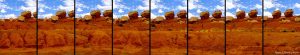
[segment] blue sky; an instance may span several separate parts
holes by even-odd
[[[261,2],[263,0],[226,0],[226,2],[227,12],[224,12],[224,0],[189,0],[189,17],[190,17],[194,16],[199,17],[199,13],[203,11],[209,11],[211,15],[212,14],[214,10],[221,10],[229,16],[235,16],[236,11],[243,10],[244,10],[248,13],[251,9],[256,9],[259,11],[259,15],[263,14],[262,13]],[[22,11],[27,10],[32,11],[36,11],[36,0],[0,0],[0,18],[16,18]],[[163,16],[164,13],[171,10],[175,11],[175,15],[179,10],[186,10],[187,5],[186,7],[187,1],[185,0],[151,0],[151,11],[152,9],[151,15],[153,19],[157,16]],[[114,17],[120,17],[127,14],[129,11],[133,11],[136,10],[140,13],[144,10],[149,10],[149,0],[114,0],[114,5],[113,9],[114,13]],[[74,4],[73,5],[74,0],[39,0],[39,17],[49,17],[55,14],[56,11],[62,9],[68,11],[75,9],[73,8]],[[264,4],[265,8],[264,15],[266,16],[270,16],[271,18],[271,13],[275,10],[281,10],[283,13],[286,9],[290,8],[294,10],[295,15],[300,15],[300,0],[264,0]],[[76,0],[76,17],[80,17],[84,15],[86,15],[92,10],[93,10],[97,9],[102,11],[106,10],[111,9],[111,5],[112,1],[110,0],[88,0],[90,1],[82,0]]]
[[[39,3],[38,4],[39,7],[37,8],[39,9],[38,12],[38,16],[39,18],[43,18],[48,17],[48,18],[53,15],[55,15],[56,11],[61,10],[66,10],[67,12],[71,10],[74,10],[74,0],[38,0]]]
[[[272,12],[275,10],[281,10],[279,11],[283,12],[287,9],[293,9],[294,11],[294,15],[300,15],[300,0],[264,0],[264,4],[265,8],[264,7],[265,12],[264,10],[264,15],[267,16],[272,17]]]
[[[105,10],[111,10],[112,7],[111,6],[112,0],[88,0],[90,1],[84,0],[76,0],[76,17],[83,17],[85,15],[90,15],[90,13],[89,12],[93,10],[100,10],[101,12],[102,15]]]
[[[187,0],[151,0],[151,18],[154,18],[158,16],[163,16],[164,18],[164,13],[170,11],[174,11],[175,15],[176,13],[177,15],[178,11],[183,10],[187,10]]]
[[[114,0],[113,3],[113,10],[114,18],[120,18],[122,16],[127,16],[127,13],[131,11],[138,11],[139,12],[139,16],[141,12],[145,10],[149,10],[149,0]]]
[[[3,19],[12,18],[16,18],[21,12],[26,10],[34,12],[35,10],[36,12],[36,0],[0,0],[0,19],[5,18]]]
[[[226,16],[230,16],[237,17],[235,15],[237,11],[244,10],[246,13],[246,16],[249,16],[247,14],[248,14],[250,10],[256,9],[258,12],[258,16],[261,16],[262,14],[262,0],[226,0]]]
[[[189,0],[189,17],[200,17],[200,13],[204,11],[209,11],[210,15],[210,17],[212,13],[216,10],[221,10],[223,13],[223,17],[225,15],[224,10],[224,0]]]

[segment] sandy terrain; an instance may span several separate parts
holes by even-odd
[[[49,55],[51,52],[51,55],[72,55],[74,51],[74,20],[70,19],[64,19],[56,23],[54,23],[48,20],[38,20],[38,24],[39,28],[38,33],[38,53],[41,55]],[[111,27],[111,23],[106,20],[99,18],[87,23],[83,21],[76,21],[76,53],[79,55],[100,55],[98,54],[110,55],[112,47],[111,46],[112,36]],[[36,41],[35,37],[36,29],[35,20],[30,20],[26,22],[22,22],[5,20],[5,22],[0,20],[0,36],[1,34],[0,43],[0,54],[3,55],[18,55],[16,54],[32,55],[36,53]],[[159,24],[154,24],[155,27],[151,27],[151,53],[154,55],[182,55],[186,54],[186,25],[185,20],[166,20]],[[132,20],[120,26],[115,23],[114,26],[114,47],[113,47],[115,55],[123,54],[128,55],[147,55],[149,52],[149,24],[144,20]],[[262,45],[261,22],[252,23],[250,22],[237,22],[231,22],[227,24],[227,38],[226,42],[227,50],[227,54],[238,55],[260,55],[261,53]],[[200,23],[189,24],[189,39],[188,37],[189,45],[189,54],[194,55],[220,55],[224,54],[224,23],[219,23],[207,22],[201,23],[202,21],[199,21]],[[265,39],[264,47],[266,55],[283,54],[299,54],[300,50],[300,43],[299,39],[300,23],[296,22],[282,23],[274,21],[267,21],[265,24]]]

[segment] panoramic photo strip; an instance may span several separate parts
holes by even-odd
[[[0,0],[0,55],[300,55],[300,0]]]

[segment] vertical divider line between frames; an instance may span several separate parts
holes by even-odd
[[[148,52],[149,50],[149,55],[151,55],[151,29],[152,31],[151,26],[152,24],[151,17],[152,19],[151,15],[152,11],[151,13],[151,0],[149,0],[149,10],[150,14],[149,23],[149,47]]]
[[[264,22],[265,22],[264,19],[264,0],[262,0],[262,55],[264,55],[264,25],[265,27]]]
[[[36,0],[36,14],[37,16],[34,18],[36,18],[35,22],[36,20],[36,55],[38,55],[38,5],[38,0]]]
[[[114,20],[113,16],[115,15],[112,15],[112,20],[111,22],[113,23],[111,24],[112,26],[111,25],[112,29],[111,39],[112,37],[111,42],[112,42],[111,47],[111,52],[112,50],[111,54],[113,55],[114,51],[113,52],[114,44],[114,34],[113,36],[114,32],[114,25],[113,27],[114,21]],[[113,14],[113,5],[114,0],[112,0],[111,3],[111,8]]]
[[[76,15],[76,0],[72,0],[74,1],[74,19],[73,17],[74,21],[73,19],[74,25],[74,55],[76,55],[76,17],[75,19]]]
[[[226,19],[226,9],[227,11],[226,6],[226,0],[224,0],[224,18],[225,16],[224,23],[224,55],[226,55],[226,38],[227,40],[226,35],[226,28],[227,30],[226,26],[227,22],[226,21],[227,17]]]
[[[189,23],[188,22],[189,18],[188,20],[189,14],[188,16],[189,10],[189,0],[187,0],[187,11],[186,24],[186,55],[190,55],[188,54],[189,50],[188,52],[189,48],[188,49],[189,44],[188,46],[189,41],[188,43],[189,37],[189,24],[188,26]]]

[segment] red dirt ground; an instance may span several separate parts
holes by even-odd
[[[224,34],[225,36],[224,29],[225,31],[224,26],[226,24],[222,23],[218,23],[212,22],[208,20],[199,20],[192,24],[189,24],[189,54],[192,55],[223,55],[224,53],[224,37],[225,39]]]
[[[288,55],[299,55],[300,53],[300,22],[294,22],[294,21],[287,23],[282,23],[275,20],[269,20],[271,21],[266,21],[265,26],[265,35],[264,33],[265,39],[264,37],[265,42],[264,47],[265,51],[265,55],[271,55],[278,54],[285,55],[283,54]],[[294,20],[293,18],[292,20]]]
[[[68,55],[73,54],[74,32],[74,24],[73,20],[69,19],[60,20],[58,23],[53,23],[49,21],[38,20],[38,24],[39,28],[38,35],[39,54],[44,55],[63,55],[63,54]],[[7,20],[4,22],[0,20],[0,55],[7,55],[11,54],[15,55],[18,54],[31,55],[35,54],[35,45],[36,41],[35,36],[36,30],[35,20],[29,20],[29,22],[23,22],[11,21]],[[111,23],[107,22],[100,18],[93,21],[88,24],[82,21],[76,21],[76,53],[79,55],[84,55],[86,54],[91,55],[104,54],[111,55],[111,34],[112,36],[111,27]],[[159,24],[155,24],[156,27],[151,29],[151,38],[152,55],[186,55],[186,25],[185,20],[179,21],[167,20]],[[220,55],[224,54],[224,23],[216,23],[207,22],[201,23],[189,24],[189,50],[191,55]],[[257,55],[261,54],[261,42],[262,38],[261,29],[261,22],[254,23],[244,22],[233,22],[227,24],[227,38],[226,43],[227,49],[227,53],[231,55]],[[125,23],[123,27],[114,24],[114,54],[119,55],[119,54],[134,55],[143,55],[148,54],[149,46],[149,24],[141,22],[145,21],[135,20]],[[265,24],[265,45],[265,54],[267,55],[278,54],[286,52],[294,52],[294,54],[300,51],[300,43],[299,39],[300,23],[298,22],[282,23],[274,21],[267,21]]]

